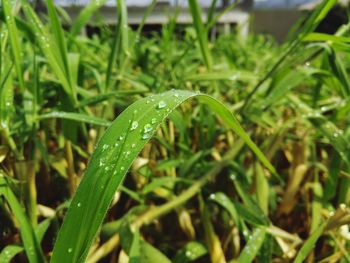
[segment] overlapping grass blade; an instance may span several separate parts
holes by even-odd
[[[10,263],[16,255],[24,251],[24,250],[23,246],[17,245],[9,245],[5,247],[4,248],[0,254],[0,263]],[[40,223],[35,229],[35,234],[39,243],[41,242],[51,222],[51,218],[49,218]]]
[[[25,213],[23,208],[10,188],[7,181],[2,173],[0,173],[0,195],[4,196],[10,207],[14,215],[20,226],[21,237],[24,247],[27,256],[30,263],[38,263],[45,262],[45,259],[39,243],[33,228],[28,219]]]
[[[333,146],[338,152],[341,158],[348,164],[350,164],[350,154],[349,156],[350,148],[350,144],[349,142],[343,133],[343,131],[337,127],[330,121],[326,118],[319,112],[312,109],[305,103],[293,95],[289,95],[289,100],[297,107],[299,111],[303,113],[308,119],[324,136],[328,138],[330,142]]]
[[[253,96],[266,81],[281,67],[286,59],[291,53],[295,51],[302,41],[309,33],[313,32],[318,25],[324,18],[331,9],[337,2],[337,0],[323,0],[306,21],[301,29],[295,33],[291,41],[287,46],[285,50],[276,62],[265,75],[257,84],[246,98],[244,104],[242,108],[244,109],[249,103],[253,97]]]
[[[41,49],[46,57],[48,62],[70,100],[73,105],[76,104],[76,94],[75,89],[71,85],[70,77],[67,75],[65,63],[60,56],[60,54],[58,51],[60,44],[56,43],[52,37],[47,31],[43,24],[38,17],[34,11],[26,0],[20,0],[23,7],[23,10],[31,26],[31,30],[34,32],[35,38]],[[60,30],[56,29],[58,31]]]
[[[137,101],[126,109],[111,125],[100,140],[94,152],[84,176],[73,199],[57,238],[52,257],[52,262],[84,262],[89,249],[107,211],[115,192],[122,182],[128,169],[143,147],[150,139],[157,128],[170,113],[179,105],[190,98],[195,97],[209,106],[222,120],[225,124],[236,132],[247,144],[270,171],[275,172],[273,167],[241,127],[230,111],[221,103],[209,96],[187,91],[178,91],[174,90]]]

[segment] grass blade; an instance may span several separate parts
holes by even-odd
[[[38,263],[45,262],[44,256],[39,243],[35,234],[34,230],[27,217],[25,213],[23,208],[10,188],[3,174],[0,174],[0,195],[4,196],[8,203],[20,226],[21,237],[24,247],[27,256],[30,263]]]
[[[252,262],[257,255],[264,241],[266,232],[265,228],[256,228],[253,232],[242,252],[239,257],[237,261],[239,263],[248,263]]]
[[[306,241],[295,258],[294,263],[300,263],[304,262],[304,260],[313,249],[317,241],[322,234],[327,224],[328,223],[324,223],[322,226],[318,227]]]
[[[6,19],[5,19],[9,34],[10,42],[14,59],[17,75],[19,82],[20,86],[24,92],[24,84],[22,68],[21,63],[20,43],[18,33],[14,16],[11,5],[11,1],[9,0],[4,0],[2,1],[3,5],[4,13]]]
[[[193,24],[197,34],[197,38],[199,42],[200,47],[204,61],[205,65],[206,65],[207,69],[211,70],[213,65],[208,43],[208,33],[203,23],[201,13],[202,15],[199,4],[197,0],[189,0],[189,6],[193,21]]]
[[[105,4],[106,0],[92,0],[90,4],[86,5],[83,9],[79,14],[75,21],[73,23],[71,27],[70,33],[74,36],[78,35],[82,29],[88,22],[94,13],[99,9]]]
[[[106,126],[106,127],[110,126],[111,122],[108,121],[97,117],[91,116],[86,115],[81,113],[77,113],[65,112],[55,111],[53,112],[52,112],[40,115],[37,118],[40,120],[45,119],[56,118],[70,120],[74,120],[72,121],[87,123],[95,125]]]
[[[36,40],[47,59],[49,64],[56,75],[60,83],[70,99],[70,101],[74,106],[76,103],[76,95],[74,89],[71,85],[70,79],[67,75],[66,67],[64,61],[60,57],[60,53],[56,51],[59,49],[59,45],[54,40],[50,34],[45,29],[43,24],[38,17],[27,1],[21,0],[21,3],[23,7],[23,10],[36,37]],[[58,31],[60,29],[55,29]]]
[[[155,131],[163,121],[175,108],[188,99],[195,97],[206,104],[231,128],[242,138],[270,171],[275,172],[273,167],[241,127],[230,111],[221,103],[209,96],[187,91],[175,91],[175,90],[137,101],[126,109],[111,125],[100,140],[93,154],[85,174],[73,199],[57,238],[52,257],[52,262],[84,262],[90,247],[107,211],[116,190],[122,183],[128,169],[138,154],[149,140]]]
[[[230,215],[239,229],[240,231],[241,229],[241,223],[239,217],[239,216],[233,202],[231,202],[231,201],[227,195],[222,192],[216,192],[218,193],[211,194],[209,198],[214,201],[227,210]]]
[[[3,263],[10,263],[13,258],[14,257],[19,253],[23,251],[23,247],[16,245],[8,245],[1,251],[0,256],[0,262]]]

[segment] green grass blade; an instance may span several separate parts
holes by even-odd
[[[233,202],[231,202],[231,201],[227,195],[222,192],[218,192],[210,195],[209,198],[214,201],[227,210],[230,215],[240,230],[241,230],[241,225],[240,221],[239,216]]]
[[[5,70],[5,76],[0,76],[2,77],[0,85],[0,128],[2,128],[9,129],[11,116],[13,112],[14,87],[12,84],[12,77],[11,73],[12,65]]]
[[[23,246],[17,245],[8,245],[1,251],[0,256],[0,263],[10,263],[13,258],[19,253],[23,252],[24,249]],[[38,241],[41,242],[43,238],[51,223],[51,218],[49,218],[40,223],[35,229],[34,231]]]
[[[147,19],[150,14],[151,14],[157,3],[157,0],[152,0],[151,4],[149,5],[143,15],[140,23],[137,29],[136,34],[136,38],[139,39],[141,35],[142,30]]]
[[[95,125],[106,126],[106,127],[110,126],[111,122],[108,121],[101,118],[96,117],[87,115],[80,113],[63,112],[57,111],[56,111],[40,115],[36,117],[40,120],[45,119],[56,118],[70,120],[74,120],[72,121],[87,123]]]
[[[23,208],[10,188],[3,174],[0,174],[0,195],[4,196],[8,203],[14,215],[20,226],[21,239],[23,243],[26,254],[30,263],[36,263],[45,262],[45,259],[39,243],[33,228],[28,219],[25,213]]]
[[[142,240],[140,242],[140,252],[141,258],[140,263],[171,263],[171,262],[163,253],[153,246],[147,242]]]
[[[294,263],[302,263],[308,255],[314,248],[317,241],[319,239],[323,232],[326,225],[327,225],[325,222],[324,224],[318,227],[306,241],[299,251],[294,261]]]
[[[76,99],[74,90],[71,85],[70,80],[66,73],[66,69],[58,51],[59,47],[50,34],[46,30],[43,24],[38,17],[27,1],[21,0],[21,3],[26,17],[36,38],[35,38],[41,49],[46,57],[49,64],[54,72],[60,83],[70,99],[71,103],[76,104]]]
[[[74,36],[78,35],[82,29],[88,22],[94,13],[99,9],[105,4],[106,0],[92,0],[90,4],[86,5],[83,9],[79,14],[75,21],[73,23],[71,27],[70,33]]]
[[[242,252],[239,257],[237,261],[239,263],[248,263],[252,262],[257,255],[264,241],[266,232],[265,228],[256,228],[253,232]]]
[[[128,48],[128,35],[127,12],[126,1],[117,0],[118,25],[116,29],[115,38],[114,36],[111,51],[109,58],[107,69],[106,73],[105,92],[109,90],[112,84],[112,76],[113,70],[116,64],[120,66],[120,62],[119,64],[116,63],[121,61],[123,57],[123,52],[127,52]]]
[[[0,263],[10,263],[13,258],[19,253],[23,251],[23,247],[18,245],[8,245],[1,251],[0,256]]]
[[[208,39],[208,33],[203,23],[201,14],[202,14],[199,4],[197,0],[189,0],[189,6],[193,21],[193,24],[196,31],[197,37],[205,64],[207,68],[207,69],[211,70],[213,65],[212,59],[209,48]]]
[[[187,91],[174,91],[142,99],[129,106],[111,125],[100,140],[93,154],[85,174],[71,203],[57,238],[52,257],[52,262],[84,262],[90,247],[108,209],[115,192],[123,181],[127,171],[139,153],[165,118],[177,107],[185,101],[195,96],[201,101],[208,105],[219,117],[243,139],[263,163],[274,173],[273,167],[241,127],[230,111],[221,103],[209,96]]]
[[[350,144],[346,137],[343,133],[343,131],[338,128],[330,121],[327,118],[320,114],[320,112],[316,111],[311,108],[305,103],[293,95],[289,95],[289,100],[296,106],[298,110],[303,113],[314,126],[329,140],[332,145],[338,152],[341,158],[348,164],[350,164]]]
[[[276,62],[265,75],[257,84],[246,98],[246,99],[242,108],[243,109],[248,105],[252,98],[255,93],[261,88],[263,83],[264,83],[281,67],[288,56],[299,46],[302,41],[309,33],[313,32],[318,25],[324,18],[334,5],[336,4],[337,0],[323,0],[319,5],[313,12],[303,25],[302,29],[296,32],[292,41],[288,45],[285,50],[280,57]]]
[[[330,48],[329,51],[328,57],[331,68],[334,75],[338,78],[342,85],[341,85],[343,93],[344,98],[349,98],[350,92],[350,80],[348,76],[348,74],[345,67],[335,50]]]
[[[193,241],[188,243],[182,248],[178,251],[173,259],[173,263],[186,263],[194,261],[199,258],[207,254],[208,253],[207,249],[203,244],[198,242]]]
[[[2,1],[3,5],[4,13],[6,19],[5,19],[9,34],[10,42],[13,55],[17,74],[20,86],[24,92],[24,84],[22,68],[21,55],[20,41],[19,40],[18,32],[10,0],[4,0]]]
[[[54,41],[58,47],[58,51],[59,55],[58,57],[61,61],[62,66],[68,79],[69,79],[69,73],[70,75],[68,64],[67,50],[64,35],[61,24],[57,15],[54,4],[52,0],[48,0],[46,1],[47,5],[48,13],[50,20],[50,25]]]

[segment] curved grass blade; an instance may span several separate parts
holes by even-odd
[[[265,238],[266,231],[265,228],[256,228],[253,232],[248,242],[244,248],[237,261],[239,263],[247,263],[252,262],[257,255],[262,245]]]
[[[39,243],[34,231],[34,230],[27,217],[22,206],[18,201],[15,195],[10,188],[4,176],[0,172],[0,195],[4,196],[8,203],[20,226],[21,237],[24,247],[27,256],[30,263],[38,263],[45,262],[45,259]]]
[[[118,117],[106,131],[100,140],[91,158],[89,165],[73,199],[57,238],[52,257],[52,262],[84,262],[94,238],[106,214],[115,192],[122,183],[128,169],[144,146],[150,139],[156,130],[167,116],[176,108],[186,100],[195,97],[209,106],[223,120],[226,125],[234,130],[248,145],[270,171],[275,172],[273,167],[241,127],[230,111],[222,104],[210,96],[187,91],[177,91],[176,90],[145,98],[135,102],[122,113]]]
[[[78,35],[81,30],[88,22],[94,13],[99,9],[105,4],[106,0],[101,0],[103,1],[97,0],[93,0],[90,4],[86,5],[82,11],[79,14],[77,18],[72,25],[70,33],[74,36]]]
[[[0,263],[7,263],[11,262],[12,259],[19,253],[23,251],[23,247],[18,245],[8,245],[1,251],[0,256]]]
[[[226,209],[232,218],[239,229],[239,230],[243,229],[241,228],[241,224],[239,216],[233,202],[231,201],[227,195],[222,192],[216,192],[218,193],[214,193],[209,196],[210,200],[212,200],[217,203],[221,206]]]
[[[52,112],[40,115],[38,117],[39,120],[44,119],[57,118],[69,120],[73,120],[74,121],[87,123],[97,125],[103,126],[107,126],[107,127],[112,123],[108,121],[101,118],[96,117],[78,113],[64,112],[54,111],[56,112]]]

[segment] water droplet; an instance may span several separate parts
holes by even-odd
[[[117,147],[119,146],[119,143],[115,143],[114,146]]]
[[[131,130],[132,131],[136,129],[138,126],[138,122],[137,121],[133,121],[131,125],[130,131]]]
[[[68,248],[68,253],[72,253],[73,249],[72,248]]]
[[[125,169],[125,167],[123,166],[119,169],[122,171],[126,170]]]
[[[212,193],[211,195],[210,193],[209,199],[215,199],[216,195]]]
[[[142,137],[142,139],[145,139],[143,140],[148,139],[150,138],[150,134],[146,133],[144,133]]]
[[[81,203],[79,203],[81,202],[77,203],[77,207],[81,207]]]
[[[159,101],[157,108],[160,109],[165,108],[167,106],[166,102],[162,100],[163,101]]]
[[[102,151],[104,151],[108,149],[109,147],[109,145],[108,144],[104,144],[102,148]]]
[[[134,142],[131,146],[131,148],[135,148],[136,144]]]
[[[333,137],[337,138],[339,135],[337,132],[334,132],[333,135]]]
[[[151,123],[154,124],[157,122],[156,118],[152,118]]]
[[[147,133],[153,130],[153,128],[151,124],[146,124],[144,127],[144,133]]]
[[[119,136],[119,140],[121,141],[125,138],[123,136]]]

